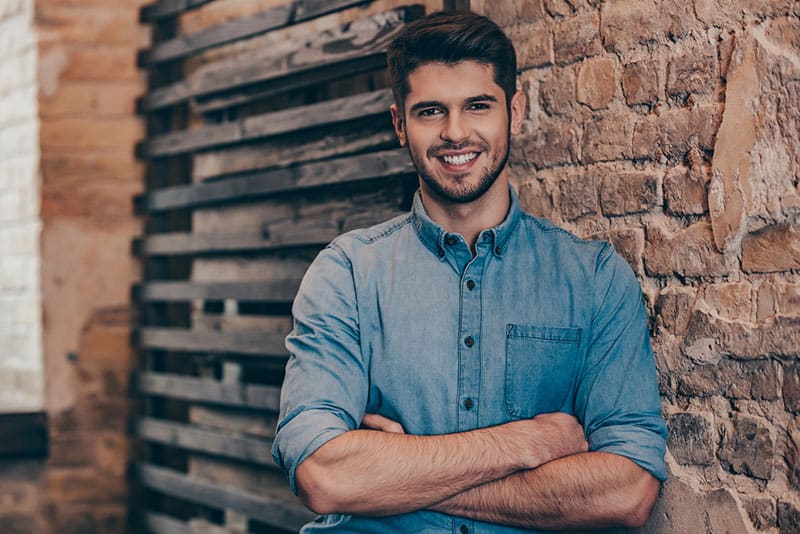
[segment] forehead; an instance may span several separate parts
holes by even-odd
[[[471,97],[483,94],[496,96],[499,102],[504,100],[504,93],[502,89],[495,81],[493,66],[470,60],[466,60],[454,64],[438,63],[427,63],[418,67],[408,75],[408,82],[409,92],[406,98],[406,104],[412,106],[416,102],[424,101],[459,102]]]

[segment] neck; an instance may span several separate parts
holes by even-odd
[[[429,217],[446,231],[461,234],[474,252],[476,240],[481,231],[499,225],[507,216],[510,206],[510,199],[507,179],[504,174],[499,177],[488,191],[476,200],[466,203],[458,203],[445,200],[431,190],[421,180],[421,198],[426,211]]]

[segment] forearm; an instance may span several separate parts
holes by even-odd
[[[466,433],[435,436],[417,436],[365,430],[356,430],[344,433],[324,445],[298,466],[296,476],[299,497],[313,510],[319,513],[346,513],[362,515],[384,515],[402,513],[426,507],[465,490],[504,477],[524,467],[518,450],[513,450],[513,439],[505,440],[503,430],[484,429]]]
[[[518,472],[507,477],[468,490],[433,506],[433,510],[482,521],[526,528],[555,529],[573,528],[632,527],[639,526],[646,521],[658,494],[660,483],[643,469],[628,459],[614,454],[595,452],[564,457],[545,464],[536,469]]]

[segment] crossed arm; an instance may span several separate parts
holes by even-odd
[[[562,413],[552,413],[489,428],[440,436],[413,436],[404,434],[398,424],[376,415],[365,416],[364,425],[373,428],[349,431],[328,442],[298,466],[296,473],[298,493],[305,504],[318,513],[342,513],[364,515],[392,515],[426,508],[478,520],[529,528],[637,526],[645,522],[655,501],[660,485],[651,475],[629,460],[618,455],[596,452],[588,454],[582,428],[575,418]]]

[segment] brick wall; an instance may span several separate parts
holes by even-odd
[[[671,478],[645,532],[800,532],[800,216],[800,8],[796,2],[764,0],[535,0],[496,2],[472,0],[472,8],[497,20],[516,41],[522,72],[520,81],[531,101],[525,132],[516,142],[511,165],[525,208],[583,236],[610,240],[638,274],[648,303],[664,410],[669,425],[668,462]]]
[[[0,348],[0,412],[39,411],[43,406],[43,382],[39,270],[39,184],[38,163],[39,159],[36,87],[36,67],[37,55],[32,0],[0,0]]]

